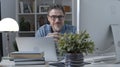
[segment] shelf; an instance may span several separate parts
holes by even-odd
[[[35,33],[35,31],[20,31],[17,33]]]
[[[19,37],[34,37],[35,35],[35,31],[19,31],[18,34]]]
[[[35,15],[35,13],[18,13],[18,15]]]
[[[16,0],[16,19],[19,25],[20,25],[20,30],[22,30],[17,33],[21,36],[29,36],[27,35],[28,33],[30,37],[30,35],[34,36],[32,35],[36,32],[34,31],[37,31],[39,27],[47,23],[48,22],[47,18],[46,14],[47,16],[47,12],[49,5],[50,5],[54,3],[55,3],[59,4],[58,3],[64,6],[65,7],[65,6],[69,6],[70,10],[68,11],[68,10],[65,11],[67,11],[69,12],[65,12],[67,13],[66,14],[65,19],[66,19],[65,21],[70,24],[73,24],[71,23],[72,19],[72,12],[70,12],[69,11],[71,11],[72,0],[67,0],[65,1],[66,3],[63,3],[63,0]],[[68,1],[71,3],[67,3]],[[67,10],[68,8],[66,8]],[[25,19],[22,19],[23,18]]]
[[[72,12],[66,12],[66,14],[72,14]]]
[[[47,14],[47,12],[41,12],[39,13],[35,13],[38,14]]]
[[[35,13],[39,15],[40,14],[47,14],[47,12],[43,12],[39,13]],[[72,12],[66,12],[66,14],[72,14]]]

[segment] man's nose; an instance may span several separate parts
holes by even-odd
[[[56,22],[60,21],[60,18],[56,18],[55,20]]]

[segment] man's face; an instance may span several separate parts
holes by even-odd
[[[56,9],[52,9],[49,13],[48,17],[47,15],[48,21],[50,22],[50,26],[51,25],[54,32],[60,32],[61,29],[64,24],[64,15],[62,11],[63,10]]]

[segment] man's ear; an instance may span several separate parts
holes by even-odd
[[[47,20],[49,18],[48,14],[47,16]]]
[[[49,16],[47,16],[48,21],[50,21]]]

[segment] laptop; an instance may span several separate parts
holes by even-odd
[[[16,37],[16,40],[18,48],[19,51],[24,52],[25,50],[25,52],[29,51],[27,52],[31,51],[40,52],[44,52],[45,61],[58,61],[57,58],[56,50],[53,38],[47,37],[42,37],[38,38],[32,37]]]

